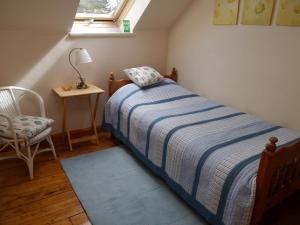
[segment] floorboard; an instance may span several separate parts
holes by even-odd
[[[81,213],[70,218],[72,225],[91,225],[91,224],[86,214],[84,212],[82,213]]]
[[[52,225],[73,225],[71,221],[69,220],[71,219],[64,219],[66,220],[57,221],[59,222],[52,223]],[[82,225],[84,225],[83,223]]]
[[[0,225],[91,225],[86,214],[74,192],[58,160],[54,160],[50,153],[44,153],[37,157],[35,163],[35,179],[31,181],[28,178],[28,173],[24,162],[17,160],[9,160],[1,161],[0,168]],[[300,194],[297,194],[286,201],[266,214],[261,224],[264,225],[296,225],[300,224]],[[116,145],[117,143],[108,133],[102,132],[99,135],[101,140],[99,146],[92,143],[79,144],[71,153],[64,145],[57,146],[58,159],[62,159],[100,150],[111,147]]]

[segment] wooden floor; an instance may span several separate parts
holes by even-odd
[[[90,223],[85,213],[60,165],[59,160],[53,160],[51,153],[44,153],[37,157],[35,163],[35,179],[29,182],[27,171],[23,162],[19,160],[10,160],[0,161],[0,225],[44,225],[48,224],[63,225],[89,225]],[[261,224],[264,225],[300,225],[300,194],[297,194],[268,213]],[[63,145],[57,146],[57,152],[60,159],[100,150],[114,146],[118,143],[112,139],[108,133],[100,133],[101,144],[97,146],[91,143],[79,146],[72,152],[68,151]]]

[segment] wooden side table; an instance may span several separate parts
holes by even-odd
[[[104,90],[103,90],[98,87],[94,85],[89,84],[87,89],[73,89],[69,91],[64,91],[61,87],[57,88],[53,88],[53,91],[62,99],[63,111],[63,115],[62,126],[63,133],[67,133],[69,147],[72,152],[73,149],[72,144],[74,144],[90,140],[96,140],[98,145],[99,143],[99,139],[97,131],[96,121],[96,117],[99,99],[100,94],[104,93]],[[89,107],[91,118],[93,133],[94,134],[90,136],[86,136],[78,138],[71,138],[70,132],[67,125],[67,113],[66,100],[69,98],[73,97],[77,97],[79,96],[86,96],[88,97]],[[93,108],[92,104],[91,95],[96,94],[96,100]]]

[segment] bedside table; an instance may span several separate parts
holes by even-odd
[[[63,118],[62,122],[63,128],[62,127],[63,133],[67,133],[69,147],[72,152],[73,148],[72,144],[74,144],[90,140],[96,140],[97,144],[99,144],[99,139],[97,131],[96,120],[95,120],[97,112],[98,105],[99,99],[100,94],[104,93],[104,90],[103,90],[98,87],[94,85],[89,84],[87,89],[73,89],[69,91],[64,91],[61,87],[57,88],[53,88],[53,91],[61,98],[63,107]],[[75,138],[71,138],[70,132],[67,125],[67,113],[66,100],[69,98],[79,97],[80,96],[86,96],[88,97],[89,109],[91,117],[92,127],[93,131],[93,135],[89,136],[86,136],[74,139]],[[96,100],[93,108],[92,103],[91,96],[95,94],[96,96]]]

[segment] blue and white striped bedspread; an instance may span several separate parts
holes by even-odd
[[[188,91],[167,78],[164,82],[150,88],[141,89],[134,84],[127,85],[118,90],[109,100],[105,107],[105,116],[104,127],[112,132],[132,149],[131,150],[148,166],[155,172],[166,180],[170,186],[208,221],[213,224],[240,225],[249,224],[254,203],[256,184],[256,177],[261,153],[269,137],[274,136],[279,137],[279,146],[290,144],[300,137],[299,133],[289,129],[283,128],[261,120],[253,116],[238,111],[233,108],[224,106]]]

